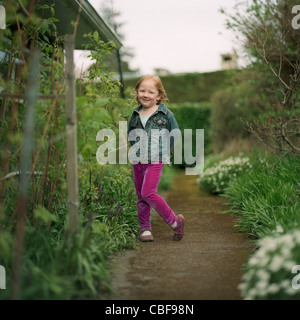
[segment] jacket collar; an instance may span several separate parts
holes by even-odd
[[[158,108],[156,112],[155,113],[160,111],[164,113],[165,115],[167,112],[167,108],[161,103],[160,103]],[[142,108],[142,105],[138,106],[138,107],[134,109],[134,113],[135,112],[139,113]]]

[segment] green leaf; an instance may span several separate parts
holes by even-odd
[[[88,101],[87,97],[83,96],[76,98],[76,103],[77,107],[83,107],[86,103],[87,105]]]
[[[103,108],[97,111],[100,116],[101,120],[109,124],[110,123],[112,123],[112,119],[110,115],[106,109]]]
[[[105,98],[103,99],[96,99],[95,104],[94,103],[95,107],[99,107],[99,108],[103,107],[108,104],[109,100],[110,99]]]
[[[35,218],[41,219],[46,225],[50,222],[53,221],[57,221],[57,217],[52,214],[44,207],[40,205],[38,205],[35,210],[34,213]]]

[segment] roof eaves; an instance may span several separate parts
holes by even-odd
[[[81,2],[82,9],[82,13],[81,11],[82,18],[88,17],[89,21],[93,24],[94,28],[102,35],[106,38],[104,39],[108,41],[113,41],[117,48],[118,48],[119,50],[122,45],[121,41],[119,37],[113,29],[104,20],[96,11],[92,5],[86,0],[66,0],[77,4],[76,9],[78,9]]]

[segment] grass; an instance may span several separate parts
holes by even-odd
[[[43,207],[37,207],[34,217],[29,215],[26,220],[26,229],[24,251],[22,262],[22,276],[19,299],[33,300],[56,299],[62,300],[77,299],[99,299],[111,291],[110,258],[116,253],[124,250],[137,248],[136,237],[139,231],[139,224],[136,209],[136,197],[131,166],[106,166],[99,172],[99,166],[94,173],[90,167],[85,168],[83,164],[79,169],[80,187],[80,227],[78,232],[73,235],[69,232],[67,220],[67,204],[65,199],[57,203],[56,212],[49,212]],[[0,246],[0,264],[6,268],[6,290],[0,290],[0,300],[11,299],[14,280],[12,273],[13,267],[13,255],[15,243],[14,224],[11,224],[10,228],[1,229]],[[160,186],[161,190],[172,188],[172,180],[177,170],[173,168],[165,165]]]
[[[174,177],[179,170],[180,170],[178,167],[172,166],[165,164],[163,168],[163,171],[160,180],[158,188],[158,192],[165,190],[169,190],[172,189],[172,185]]]
[[[274,230],[279,226],[285,231],[291,230],[293,228],[300,227],[300,219],[299,184],[300,171],[299,166],[299,157],[283,159],[276,164],[276,159],[268,159],[266,163],[254,167],[252,171],[246,172],[238,178],[230,183],[226,191],[225,195],[230,201],[233,212],[236,212],[241,218],[241,229],[249,234],[258,238],[271,235]]]
[[[263,300],[269,299],[282,300],[299,300],[300,296],[297,273],[300,260],[300,156],[293,156],[280,159],[271,155],[263,159],[256,155],[249,155],[246,170],[238,168],[243,168],[244,162],[239,161],[233,165],[239,174],[233,175],[232,171],[219,164],[224,164],[224,159],[213,161],[199,180],[200,187],[213,191],[227,198],[231,207],[230,211],[238,218],[238,226],[241,231],[249,235],[250,239],[255,240],[256,246],[245,267],[242,282],[239,287],[244,299]],[[221,190],[217,190],[217,185],[225,187]],[[222,180],[226,183],[221,185]],[[223,173],[220,179],[220,172]]]

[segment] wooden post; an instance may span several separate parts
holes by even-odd
[[[70,231],[72,232],[76,232],[78,228],[78,210],[79,206],[78,193],[78,181],[77,158],[77,136],[76,113],[75,89],[74,56],[73,57],[75,38],[73,35],[65,35],[65,70],[66,92],[66,132],[67,154],[67,178],[68,200],[68,212]]]

